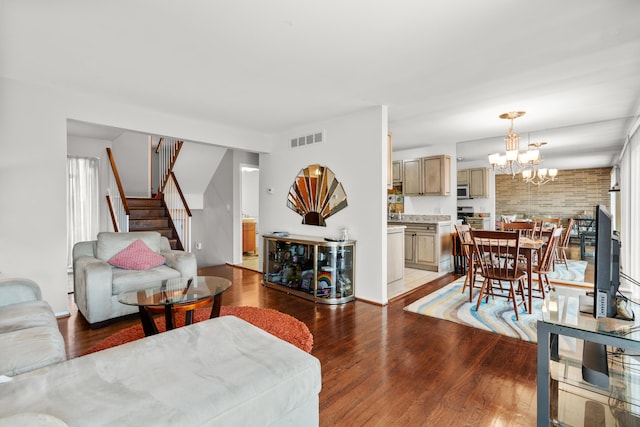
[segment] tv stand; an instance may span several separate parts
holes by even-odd
[[[537,322],[537,422],[537,426],[562,425],[589,425],[584,422],[602,421],[601,425],[631,425],[626,421],[640,422],[640,398],[635,387],[629,387],[628,384],[640,384],[640,372],[636,369],[623,369],[622,366],[638,362],[627,359],[640,352],[640,320],[627,321],[615,318],[596,318],[591,314],[577,313],[579,295],[585,292],[576,289],[556,288],[544,301],[543,320]],[[584,341],[583,352],[567,346],[568,337]],[[605,348],[618,348],[623,350],[619,354],[608,356]],[[559,352],[555,351],[554,338],[560,342]],[[611,404],[612,395],[615,401]]]
[[[606,345],[588,341],[584,341],[583,349],[582,368],[582,376],[584,380],[590,383],[603,388],[609,388],[609,377],[608,360],[606,348]]]

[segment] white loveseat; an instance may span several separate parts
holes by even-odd
[[[137,312],[137,307],[122,304],[117,301],[117,297],[121,292],[143,289],[159,285],[162,280],[181,277],[191,278],[197,276],[197,264],[195,255],[188,252],[171,249],[168,239],[157,232],[130,232],[126,233],[102,232],[98,234],[97,240],[76,243],[73,250],[74,298],[79,311],[93,328],[106,325],[110,319]],[[130,270],[114,267],[106,262],[137,240],[142,240],[148,248],[164,257],[165,264],[145,270]]]
[[[0,383],[0,425],[21,425],[76,426],[303,426],[317,426],[319,422],[319,394],[321,387],[321,371],[319,359],[233,315],[208,320],[13,377],[10,382]]]
[[[0,279],[0,375],[13,376],[45,366],[66,360],[65,344],[58,327],[56,318],[49,304],[42,300],[42,295],[39,287],[33,280],[18,278]]]

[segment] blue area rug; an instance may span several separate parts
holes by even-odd
[[[503,297],[489,298],[488,302],[482,302],[478,310],[476,310],[477,295],[479,294],[479,289],[474,289],[474,297],[473,302],[469,303],[468,288],[463,294],[464,277],[455,281],[407,306],[404,310],[411,312],[446,320],[530,342],[537,342],[537,321],[542,319],[542,310],[543,300],[539,298],[534,298],[532,314],[528,314],[524,309],[524,305],[519,307],[519,320],[516,320],[512,302]],[[571,297],[566,303],[570,306],[568,312],[578,314],[578,298]]]
[[[568,269],[566,265],[557,263],[555,267],[555,271],[549,274],[548,276],[551,281],[566,282],[584,282],[586,267],[587,269],[587,261],[573,260],[568,260]],[[536,280],[538,275],[533,275]]]

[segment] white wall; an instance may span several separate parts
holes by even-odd
[[[132,132],[123,132],[120,136],[113,141],[113,154],[120,179],[127,197],[150,197],[151,193],[151,143],[148,135]]]
[[[265,233],[276,231],[288,231],[294,234],[327,237],[338,237],[342,228],[348,228],[350,238],[357,240],[356,249],[356,268],[355,293],[358,298],[383,304],[387,302],[386,287],[386,187],[387,133],[387,107],[381,106],[370,108],[345,116],[293,129],[274,138],[274,147],[272,153],[260,155],[260,209],[261,231]],[[327,227],[302,225],[302,217],[287,207],[287,194],[299,171],[312,164],[319,164],[330,168],[344,187],[349,206],[326,220]],[[288,147],[291,138],[320,130],[326,130],[326,143],[294,149]],[[267,193],[267,188],[273,188],[273,194]],[[265,254],[261,248],[260,257]]]
[[[227,147],[219,147],[208,144],[197,143],[185,141],[173,169],[176,178],[191,210],[199,209],[203,209],[203,194],[210,182],[214,173],[227,151]]]
[[[0,170],[0,198],[3,204],[0,215],[0,277],[25,277],[33,279],[41,285],[44,297],[57,313],[67,311],[66,234],[66,192],[67,118],[112,126],[149,134],[178,135],[185,139],[244,149],[251,151],[270,151],[271,139],[263,134],[161,113],[157,111],[66,92],[48,87],[2,78],[0,82]],[[219,245],[231,245],[231,242],[219,241]]]

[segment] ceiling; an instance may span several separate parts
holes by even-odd
[[[542,152],[546,166],[562,169],[614,165],[640,109],[640,2],[636,0],[541,0],[528,2],[512,0],[371,1],[236,0],[232,2],[214,1],[38,1],[0,0],[0,76],[45,84],[173,114],[221,123],[266,133],[278,133],[307,123],[346,114],[375,105],[389,106],[389,127],[394,135],[394,151],[439,144],[458,144],[458,155],[466,161],[483,160],[489,152],[502,151],[509,122],[498,118],[500,113],[524,110],[527,114],[515,121],[515,129],[526,142],[548,141]]]

